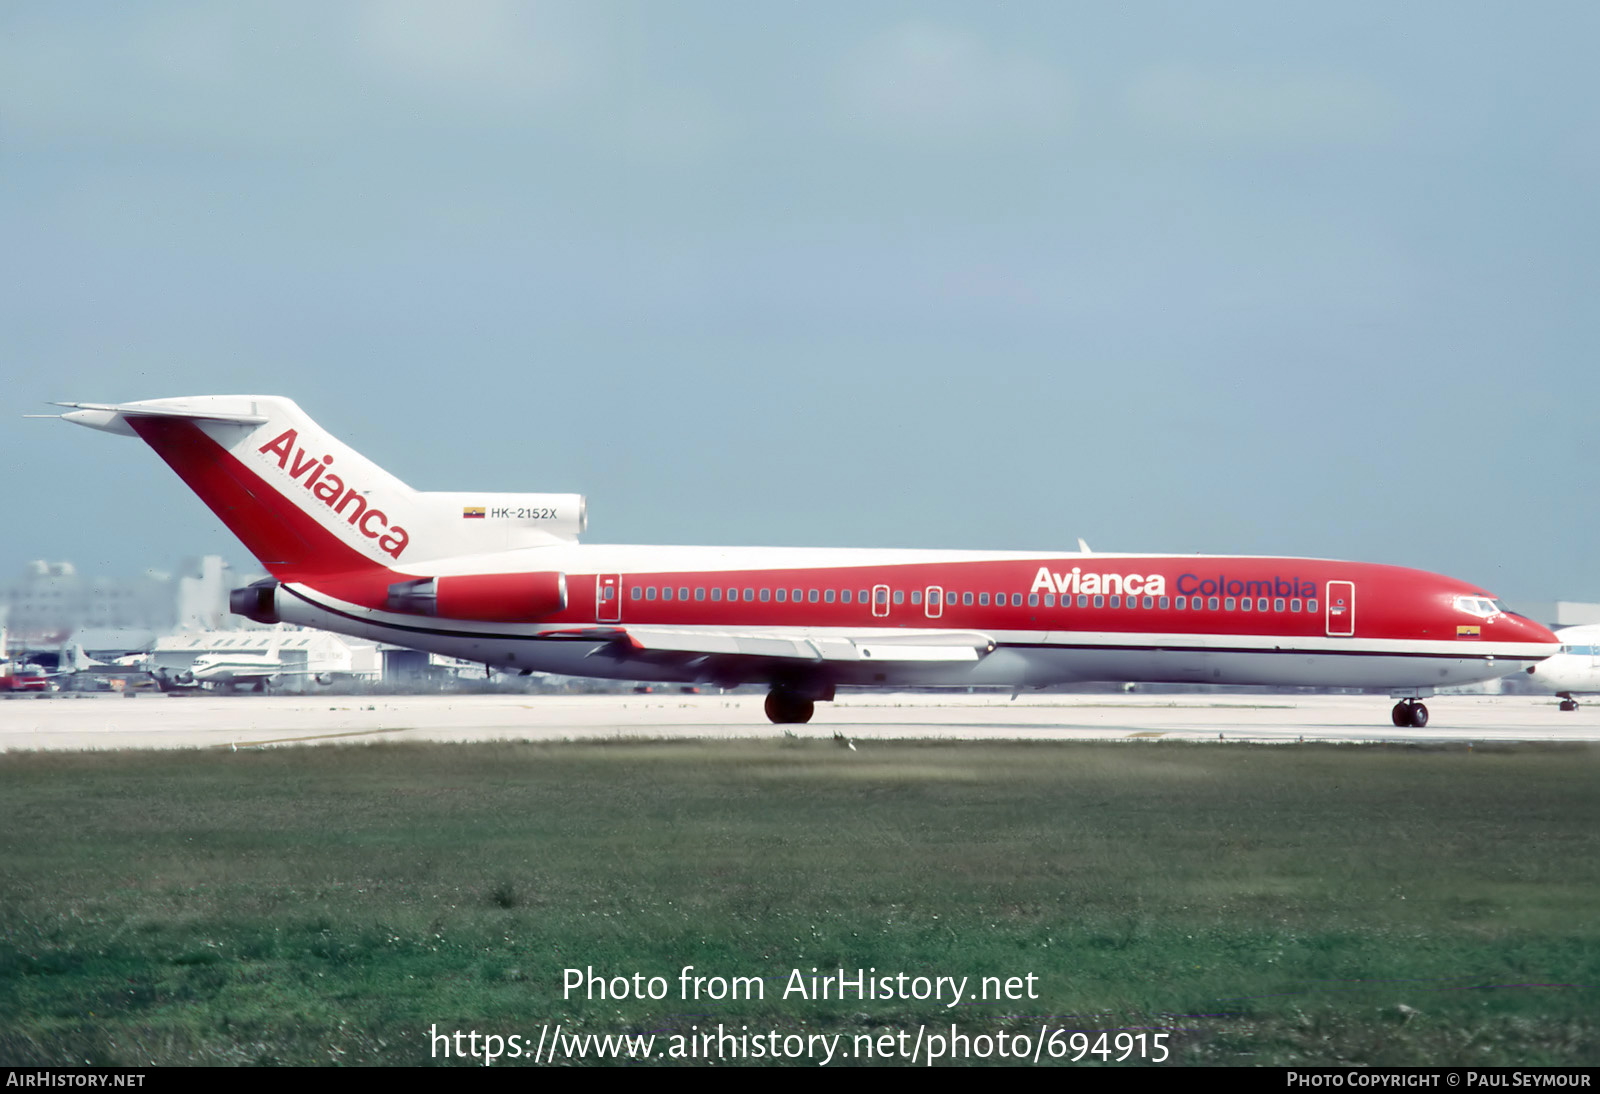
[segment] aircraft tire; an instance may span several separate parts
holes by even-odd
[[[777,724],[800,724],[809,722],[814,712],[814,701],[780,689],[774,688],[769,693],[765,701],[764,708],[769,720]]]
[[[1410,713],[1408,709],[1408,704],[1404,702],[1399,702],[1394,707],[1392,711],[1392,722],[1397,727],[1405,727],[1410,725]]]
[[[1428,723],[1429,715],[1425,705],[1419,702],[1411,705],[1410,714],[1410,727],[1419,729],[1425,728]]]
[[[1563,699],[1559,706],[1559,710],[1568,712],[1575,711],[1579,708],[1577,702],[1569,698],[1570,699]]]

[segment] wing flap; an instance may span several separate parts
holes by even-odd
[[[852,635],[797,633],[769,633],[708,629],[684,629],[626,626],[620,629],[635,650],[802,661],[815,663],[877,661],[902,662],[942,662],[977,661],[995,647],[994,639],[979,632],[909,632],[905,634],[874,634]]]

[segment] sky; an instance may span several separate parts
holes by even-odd
[[[419,489],[586,493],[590,542],[1071,550],[1081,535],[1098,551],[1309,555],[1395,563],[1448,573],[1510,598],[1599,600],[1594,437],[1600,274],[1600,8],[1591,3],[708,3],[11,3],[0,5],[0,321],[4,382],[0,451],[12,489],[0,542],[0,578],[34,558],[69,559],[85,572],[129,576],[210,552],[247,564],[244,549],[138,441],[22,418],[53,400],[107,401],[217,393],[286,394],[344,441]]]

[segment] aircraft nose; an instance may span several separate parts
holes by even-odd
[[[1560,639],[1548,628],[1534,620],[1519,616],[1514,616],[1510,618],[1517,626],[1518,633],[1517,640],[1537,644],[1550,646],[1548,653],[1553,654],[1559,651]]]

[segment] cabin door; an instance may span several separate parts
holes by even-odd
[[[620,575],[614,574],[597,575],[596,592],[596,621],[602,623],[620,623],[622,593]]]
[[[1326,610],[1326,633],[1330,636],[1353,636],[1355,632],[1355,617],[1354,584],[1348,581],[1329,581],[1327,585]]]

